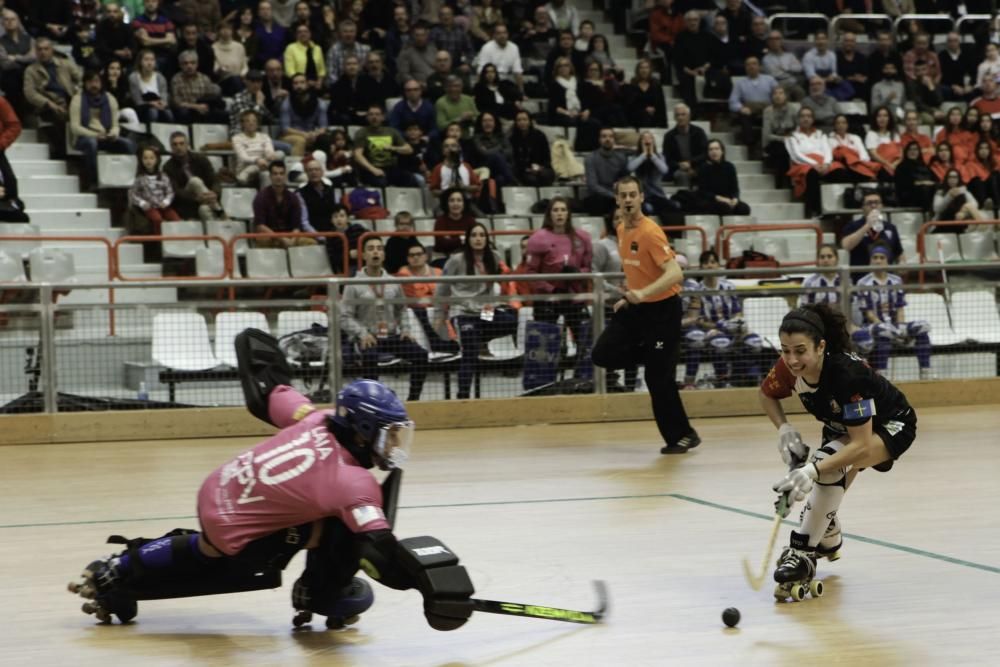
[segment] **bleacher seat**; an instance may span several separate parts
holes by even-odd
[[[391,187],[385,188],[385,207],[394,215],[401,211],[408,211],[414,216],[423,216],[427,215],[423,198],[423,194],[420,188],[411,188]]]
[[[791,230],[781,234],[781,238],[787,242],[787,261],[795,263],[809,262],[811,263],[815,261],[817,250],[817,240],[816,235],[813,231],[803,230]]]
[[[690,266],[696,266],[700,255],[706,247],[703,245],[702,240],[699,235],[698,237],[687,237],[676,239],[671,242],[673,248],[676,253],[684,255],[687,259]]]
[[[789,240],[779,233],[762,237],[755,239],[753,246],[755,250],[774,257],[779,263],[786,263],[790,261],[789,254]]]
[[[205,242],[201,240],[169,240],[163,239],[162,244],[163,257],[182,258],[193,258],[199,248],[205,247]],[[161,225],[161,235],[166,236],[201,236],[205,233],[202,222],[198,220],[187,220],[185,221],[164,221]]]
[[[963,340],[970,340],[982,343],[1000,343],[1000,317],[998,313],[994,289],[981,289],[968,291],[954,291],[951,300],[951,312],[954,331]]]
[[[98,187],[103,188],[129,188],[134,181],[138,165],[137,156],[131,155],[98,153],[97,157],[98,173]]]
[[[558,126],[536,125],[535,127],[546,136],[550,144],[557,139],[566,139],[566,133],[565,128]]]
[[[941,346],[962,342],[963,338],[954,332],[949,317],[946,303],[942,295],[930,292],[926,293],[910,292],[906,294],[906,303],[905,314],[907,320],[923,320],[929,323],[930,327],[929,335],[932,345]]]
[[[586,231],[590,236],[592,242],[599,240],[604,232],[605,226],[604,219],[596,216],[579,216],[573,218],[573,224],[574,228]]]
[[[821,210],[824,214],[840,212],[848,210],[858,210],[860,213],[860,209],[847,209],[843,202],[843,196],[847,189],[854,186],[844,183],[824,183],[820,185],[821,201]]]
[[[290,278],[286,250],[278,248],[249,248],[246,254],[247,278],[276,278]]]
[[[222,188],[221,203],[223,208],[230,217],[246,220],[251,220],[253,217],[253,201],[257,193],[256,189],[248,188]]]
[[[279,338],[292,333],[308,329],[315,323],[324,327],[328,327],[328,317],[326,313],[321,311],[299,310],[294,311],[279,311],[277,321],[277,335]]]
[[[0,239],[0,249],[7,252],[16,257],[26,257],[34,249],[40,246],[41,242],[36,240],[18,241],[4,239]],[[17,223],[0,223],[0,237],[11,236],[36,236],[40,235],[39,227],[33,224]]]
[[[212,350],[207,324],[203,316],[195,312],[156,313],[153,319],[152,350],[152,358],[154,362],[171,370],[184,371],[201,371],[216,368],[219,364]]]
[[[204,150],[206,145],[213,144],[221,144],[229,141],[229,129],[228,125],[220,124],[209,124],[197,123],[192,125],[192,132],[191,143],[195,151],[200,151]]]
[[[288,258],[292,277],[301,278],[328,276],[334,275],[325,245],[313,245],[311,246],[296,246],[288,249]]]
[[[225,259],[224,250],[219,244],[215,243],[205,247],[198,248],[195,253],[195,273],[198,277],[219,279],[226,276],[225,269]],[[234,269],[237,273],[236,277],[240,277],[238,263],[236,263]]]
[[[247,233],[247,225],[245,221],[231,219],[229,220],[209,220],[206,224],[206,235],[211,236],[217,236],[229,241],[235,236]],[[246,239],[240,239],[233,244],[234,253],[237,257],[245,254],[248,244]],[[208,241],[208,246],[218,245],[217,242]]]
[[[493,229],[496,231],[512,230],[520,230],[527,234],[531,234],[534,227],[531,216],[496,216],[492,218]]]
[[[729,215],[721,217],[721,222],[723,226],[744,226],[757,224],[758,220],[755,216],[749,215]],[[716,216],[703,216],[707,218],[714,217]]]
[[[30,252],[28,263],[31,282],[49,282],[53,283],[66,282],[75,282],[77,277],[74,258],[72,254],[51,246],[36,248]]]
[[[170,150],[170,135],[176,132],[182,132],[190,141],[190,135],[189,126],[182,124],[154,122],[149,124],[151,134],[163,145],[168,153]]]
[[[575,198],[575,190],[573,186],[569,185],[559,185],[557,186],[547,186],[538,188],[539,198],[541,200],[551,200],[553,197],[560,196],[571,200]]]
[[[743,300],[743,311],[748,330],[759,335],[771,348],[780,349],[780,343],[778,339],[778,333],[783,317],[789,310],[788,301],[783,297],[749,297]]]
[[[866,102],[862,101],[842,101],[835,104],[836,113],[851,116],[851,115],[868,117],[868,106]]]
[[[897,228],[902,238],[916,238],[921,227],[924,222],[924,216],[922,212],[912,211],[899,211],[889,213],[889,219]]]
[[[220,312],[215,319],[215,336],[214,353],[217,360],[221,363],[234,368],[238,366],[234,342],[236,335],[248,328],[258,329],[266,333],[270,332],[266,315],[262,312],[250,311],[237,311],[233,312]]]
[[[967,261],[989,261],[998,259],[995,244],[995,235],[991,227],[976,226],[964,233],[959,235],[959,243],[962,256]]]
[[[533,187],[511,186],[506,186],[500,189],[502,198],[505,208],[506,214],[523,215],[530,214],[532,205],[539,200],[537,189]]]
[[[925,255],[928,262],[936,263],[939,262],[957,262],[962,260],[962,257],[957,235],[953,233],[937,233],[935,234],[928,234],[924,236],[925,250]]]
[[[27,280],[24,270],[24,266],[19,254],[12,254],[0,249],[0,282],[12,282],[19,283]]]

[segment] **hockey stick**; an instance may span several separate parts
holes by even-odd
[[[789,513],[788,492],[781,494],[775,504],[775,514],[768,544],[760,570],[759,576],[754,573],[748,560],[744,558],[742,562],[744,576],[752,589],[756,591],[760,589],[766,577],[767,569],[772,557],[775,543],[782,521]]]
[[[607,587],[604,581],[593,581],[598,598],[598,608],[593,611],[581,611],[535,605],[479,599],[472,599],[476,611],[497,614],[537,618],[584,624],[596,624],[601,622],[607,613],[608,603]]]

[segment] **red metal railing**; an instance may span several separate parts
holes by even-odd
[[[357,269],[363,268],[363,249],[365,241],[370,238],[375,237],[383,238],[396,236],[399,237],[445,237],[449,236],[458,237],[464,236],[464,232],[452,230],[445,231],[424,231],[400,232],[396,231],[390,232],[366,232],[358,237],[356,248],[357,252]],[[504,236],[529,236],[535,231],[529,228],[520,230],[498,230],[489,232],[489,237]]]
[[[176,236],[154,235],[142,236],[125,236],[120,238],[114,243],[115,265],[114,277],[123,282],[133,281],[180,280],[202,280],[223,279],[230,275],[230,264],[231,258],[229,254],[227,240],[223,237],[215,235],[180,235]],[[211,241],[219,243],[223,249],[224,267],[223,274],[216,276],[154,276],[130,277],[122,274],[119,252],[122,245],[127,244],[142,244],[148,242],[162,242],[164,241]]]
[[[671,225],[661,227],[665,232],[680,231],[696,231],[702,236],[702,252],[709,248],[707,232],[701,227],[689,225]]]

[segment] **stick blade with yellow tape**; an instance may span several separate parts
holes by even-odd
[[[594,585],[598,599],[597,607],[592,611],[583,611],[529,604],[479,599],[473,599],[474,609],[480,612],[536,618],[583,624],[594,624],[601,623],[608,613],[608,593],[606,583],[602,581],[594,581]]]

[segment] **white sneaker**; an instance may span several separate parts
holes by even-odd
[[[937,377],[932,368],[921,368],[919,371],[919,376],[920,380],[936,380]]]

